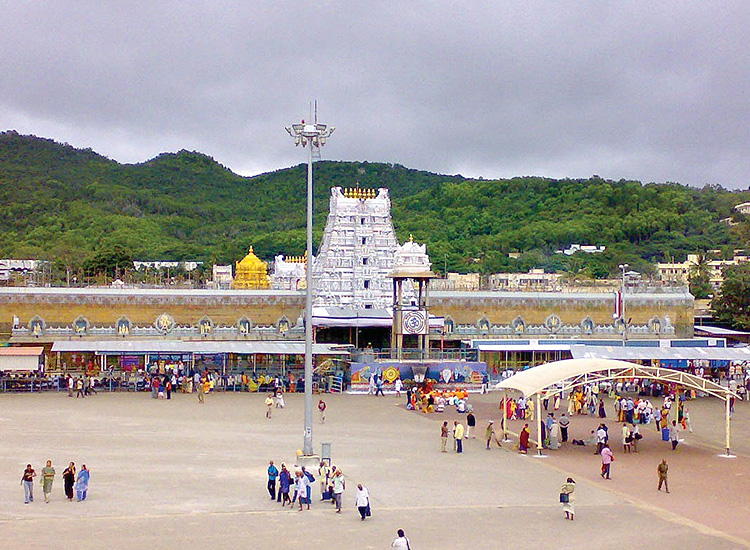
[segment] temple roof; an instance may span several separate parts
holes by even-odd
[[[241,268],[244,270],[251,271],[259,271],[267,269],[266,263],[261,260],[255,255],[253,251],[252,245],[249,249],[248,254],[240,261],[236,263],[238,270]]]

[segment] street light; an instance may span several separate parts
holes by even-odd
[[[623,323],[623,347],[627,338],[627,334],[629,323],[625,313],[625,298],[626,278],[637,278],[641,276],[640,272],[632,271],[628,271],[630,266],[627,264],[621,264],[618,266],[622,273],[621,294],[621,310],[620,312]]]
[[[303,455],[308,456],[313,455],[312,429],[313,415],[312,386],[313,382],[312,351],[313,328],[312,317],[312,293],[313,289],[312,266],[313,186],[313,149],[325,145],[327,139],[336,129],[323,124],[308,124],[303,121],[285,128],[294,140],[295,145],[309,146],[307,177],[307,233],[306,248],[307,252],[306,265],[306,281],[305,340],[305,391]]]
[[[621,264],[618,266],[621,271],[622,277],[620,299],[620,315],[623,322],[623,347],[627,339],[627,321],[625,315],[625,300],[626,272],[630,266],[627,264]]]

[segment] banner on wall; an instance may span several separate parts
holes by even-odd
[[[427,366],[426,378],[442,382],[447,381],[459,384],[481,384],[487,372],[487,364],[483,362],[434,361],[422,363],[422,366]],[[383,377],[386,382],[395,381],[395,370],[399,373],[399,378],[403,380],[414,380],[414,373],[411,365],[397,362],[364,363],[354,362],[351,366],[351,381],[355,384],[368,383],[371,375],[375,374]]]
[[[125,355],[120,357],[120,366],[123,371],[131,371],[138,370],[140,366],[140,356],[129,356]]]

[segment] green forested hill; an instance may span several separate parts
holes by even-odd
[[[114,254],[125,259],[198,260],[227,263],[241,258],[249,245],[265,260],[279,253],[296,255],[304,252],[305,164],[245,179],[203,154],[183,151],[161,155],[142,164],[123,165],[88,150],[81,150],[49,140],[7,132],[0,134],[0,257],[49,258],[70,266],[95,268],[102,258]],[[604,276],[617,271],[617,264],[625,261],[645,271],[649,262],[670,258],[682,259],[687,253],[747,246],[748,227],[744,221],[730,228],[718,220],[733,216],[733,205],[750,200],[750,192],[731,192],[718,187],[692,188],[676,184],[646,184],[595,178],[580,180],[521,177],[508,180],[477,180],[427,173],[389,164],[322,161],[316,164],[316,242],[323,230],[330,186],[388,187],[392,193],[394,224],[402,242],[411,233],[417,241],[426,242],[436,269],[492,272],[542,267]],[[607,245],[607,253],[564,257],[553,252],[572,243]],[[520,259],[508,259],[508,252],[522,252]]]

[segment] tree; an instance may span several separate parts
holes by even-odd
[[[708,264],[707,258],[702,254],[698,256],[698,262],[691,267],[688,279],[690,292],[696,299],[708,299],[713,292],[713,289],[710,283],[710,270]]]
[[[724,281],[721,288],[721,294],[711,302],[717,319],[734,327],[746,330],[750,329],[750,263],[726,267],[724,274]]]
[[[110,277],[118,277],[120,273],[126,269],[130,270],[134,269],[132,254],[119,245],[115,245],[98,251],[95,255],[84,263],[84,268],[93,275],[105,274]]]

